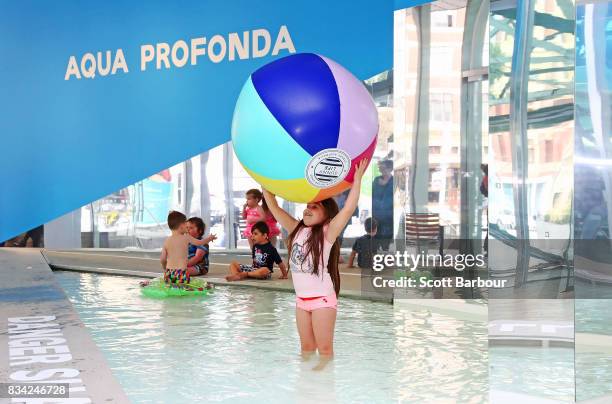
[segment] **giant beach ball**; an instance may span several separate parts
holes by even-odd
[[[323,56],[309,53],[301,53],[278,59],[260,68],[250,75],[243,87],[236,103],[232,124],[232,141],[235,154],[246,171],[263,187],[287,200],[304,203],[319,201],[339,194],[351,186],[357,163],[364,158],[371,159],[376,145],[378,130],[378,115],[373,100],[362,82],[339,64]]]

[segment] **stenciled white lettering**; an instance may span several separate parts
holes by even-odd
[[[71,361],[73,358],[66,340],[63,335],[59,323],[53,322],[57,318],[54,316],[33,316],[29,317],[18,317],[8,318],[8,329],[9,339],[8,343],[9,363],[11,367],[26,366],[26,369],[16,370],[9,374],[9,379],[15,382],[36,384],[45,383],[65,383],[70,385],[70,393],[79,395],[86,394],[86,388],[79,377],[80,371],[76,369],[64,367],[32,370],[27,368],[32,365],[58,364]],[[60,403],[90,403],[91,399],[84,397],[59,398],[58,400],[46,398],[42,399],[14,398],[12,402],[41,403],[55,402]],[[86,64],[96,63],[94,58],[88,57]],[[108,75],[108,62],[104,70]],[[101,60],[101,54],[98,52],[98,60]]]
[[[186,40],[180,39],[173,43],[163,42],[141,44],[140,49],[140,71],[147,71],[151,64],[155,65],[155,70],[178,69],[183,68],[188,65],[196,66],[202,57],[207,56],[210,63],[260,58],[271,55],[276,56],[283,52],[291,54],[297,52],[287,25],[281,25],[276,35],[265,28],[254,29],[250,31],[232,32],[225,34],[215,34],[209,37],[197,37]],[[65,73],[64,80],[102,77],[115,75],[119,72],[130,73],[123,49],[114,50],[88,52],[79,57],[73,55],[69,57]]]

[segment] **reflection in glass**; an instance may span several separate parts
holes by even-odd
[[[399,225],[395,230],[398,251],[402,249],[448,253],[481,253],[486,235],[485,196],[479,191],[484,174],[480,165],[488,162],[488,144],[486,115],[487,69],[488,42],[486,38],[488,10],[488,1],[439,1],[395,11],[394,72],[394,171],[395,189],[394,222]],[[449,290],[448,298],[470,298],[481,297],[477,290]],[[437,268],[431,276],[458,276],[458,272],[451,268]],[[444,297],[434,293],[433,297]]]
[[[612,401],[612,322],[610,316],[612,309],[612,246],[610,240],[609,220],[612,209],[612,167],[610,160],[612,153],[612,124],[610,91],[612,75],[612,1],[583,1],[576,8],[576,109],[574,225],[575,253],[576,324],[576,396],[578,401],[594,399],[606,401]]]
[[[491,398],[493,402],[533,400],[537,402],[549,399],[567,402],[574,398],[574,313],[573,294],[571,212],[573,193],[574,23],[574,2],[563,0],[519,0],[515,2],[495,1],[491,2],[490,33],[489,122],[491,162],[489,166],[489,277],[496,279],[505,279],[508,287],[489,291],[489,341]]]
[[[505,2],[492,3],[490,55],[489,111],[492,161],[489,170],[489,216],[491,237],[497,240],[489,258],[490,276],[507,278],[511,288],[526,288],[536,294],[531,297],[554,297],[561,293],[571,293],[571,218],[573,171],[573,89],[574,9],[571,2],[560,0],[537,0],[520,4],[531,4],[534,9],[532,25],[523,27],[528,33],[530,51],[521,56],[513,53],[524,51],[515,47],[516,8],[504,8]],[[523,56],[528,78],[516,77],[516,81],[526,84],[526,104],[512,110],[512,62]],[[520,170],[516,165],[520,160],[526,165]],[[524,130],[526,142],[518,143]],[[524,203],[524,209],[518,210],[518,202]],[[511,132],[511,121],[516,129],[516,133]],[[548,284],[548,288],[541,288],[542,281]],[[536,281],[539,285],[529,289]]]

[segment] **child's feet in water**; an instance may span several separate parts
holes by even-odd
[[[333,357],[331,356],[319,356],[319,362],[316,366],[311,369],[314,371],[320,371],[324,369],[332,360]]]
[[[313,357],[315,356],[316,352],[314,351],[301,351],[301,358],[304,362],[309,360]]]
[[[230,282],[233,281],[238,281],[242,279],[242,278],[239,274],[236,274],[232,275],[227,275],[225,278],[226,280]]]
[[[140,281],[139,285],[142,287],[148,286],[150,283],[150,281],[148,280],[143,280],[145,281]]]

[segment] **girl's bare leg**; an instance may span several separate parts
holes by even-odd
[[[312,369],[315,370],[322,370],[333,357],[333,342],[335,325],[337,310],[332,308],[320,308],[312,311],[312,327],[315,338],[318,351],[320,357],[319,364]]]
[[[316,351],[317,347],[315,336],[313,332],[311,317],[311,313],[302,309],[296,308],[296,322],[300,339],[302,355],[306,356],[311,355]]]
[[[315,338],[318,351],[320,355],[331,356],[333,355],[333,342],[335,325],[337,310],[332,308],[320,308],[322,309],[313,310],[312,315],[312,327]]]

